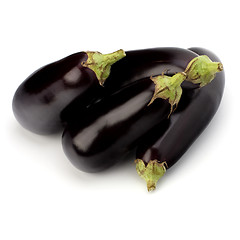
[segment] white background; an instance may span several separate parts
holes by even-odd
[[[0,239],[48,240],[57,239],[189,239],[240,239],[239,225],[240,221],[239,191],[240,187],[239,126],[239,91],[240,85],[239,68],[239,27],[240,19],[238,1],[183,1],[104,1],[71,1],[47,1],[7,0],[0,3],[0,78],[1,85],[0,104],[1,114],[0,201]],[[20,83],[32,72],[41,66],[64,57],[78,51],[95,50],[105,53],[121,48],[127,50],[165,46],[186,48],[191,47],[202,47],[210,49],[222,59],[226,75],[226,85],[223,100],[217,113],[209,126],[177,164],[167,172],[158,185],[156,191],[148,193],[144,182],[136,173],[134,163],[130,162],[117,166],[98,174],[89,174],[81,172],[74,168],[63,154],[61,144],[61,135],[47,137],[33,134],[23,129],[17,122],[12,114],[11,103],[14,92]]]

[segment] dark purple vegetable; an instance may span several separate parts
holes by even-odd
[[[98,102],[90,106],[86,111],[84,116],[80,113],[67,127],[63,134],[62,142],[64,151],[71,162],[78,168],[87,172],[97,172],[105,169],[113,165],[123,159],[138,143],[142,136],[169,116],[169,115],[177,105],[180,99],[182,93],[181,84],[189,75],[200,74],[200,83],[207,79],[205,72],[208,72],[208,66],[211,66],[203,55],[203,57],[191,60],[187,68],[189,72],[188,74],[181,72],[176,74],[171,77],[163,75],[143,79],[125,87],[111,95],[104,98]],[[199,72],[198,68],[204,65],[206,60],[206,71],[203,73]]]
[[[149,106],[147,106],[151,99],[154,91],[154,84],[148,77],[128,86],[113,94],[90,106],[86,112],[84,118],[76,116],[77,122],[71,122],[63,133],[62,142],[64,152],[75,167],[87,172],[96,172],[101,171],[111,166],[124,158],[135,145],[141,136],[153,127],[169,114],[169,105],[166,101],[159,99]]]
[[[123,86],[142,78],[160,74],[164,71],[168,71],[170,75],[182,70],[183,66],[186,67],[187,63],[197,55],[191,51],[185,49],[175,48],[156,48],[143,50],[129,51],[125,54],[122,49],[112,54],[103,55],[97,52],[82,52],[74,54],[44,67],[35,72],[24,81],[19,87],[14,95],[13,104],[13,111],[16,118],[22,126],[31,131],[40,134],[49,134],[61,131],[63,123],[70,122],[75,115],[75,111],[81,111],[83,115],[85,107],[102,97],[119,89]],[[189,87],[193,87],[190,83]],[[104,84],[104,88],[100,86]]]
[[[120,50],[110,54],[103,55],[97,52],[80,52],[69,56],[58,61],[45,66],[35,72],[31,75],[20,85],[15,94],[13,100],[13,111],[16,118],[22,126],[31,131],[40,134],[49,134],[57,132],[62,128],[61,124],[60,115],[63,109],[75,98],[80,95],[84,95],[84,103],[88,103],[92,96],[102,88],[101,86],[109,75],[111,66],[114,63],[125,56],[124,50]]]
[[[166,72],[170,76],[185,69],[187,65],[193,58],[197,57],[197,54],[190,51],[186,49],[176,48],[171,48],[156,48],[140,50],[128,51],[126,52],[126,56],[111,67],[111,73],[104,83],[104,88],[99,89],[91,94],[81,95],[73,101],[62,111],[61,116],[62,122],[70,124],[72,120],[76,118],[76,111],[83,114],[81,115],[82,118],[84,115],[84,109],[86,106],[98,101],[102,98],[120,89],[120,88],[138,80],[141,79],[162,74],[162,72]],[[184,82],[184,88],[194,88],[197,86],[188,82]],[[90,104],[86,104],[87,101]]]
[[[187,150],[195,140],[203,131],[209,123],[215,114],[218,108],[222,98],[225,82],[224,72],[217,73],[214,80],[206,86],[194,90],[184,89],[181,100],[176,111],[171,115],[170,119],[165,120],[143,137],[137,149],[137,155],[136,166],[138,174],[146,180],[148,190],[152,190],[154,189],[159,178],[164,175],[167,169],[173,166]],[[200,55],[205,54],[213,61],[221,62],[216,55],[206,49],[198,48],[192,48],[190,49]],[[222,65],[219,63],[219,71],[222,70]],[[193,82],[199,82],[196,78]]]
[[[193,52],[186,49],[171,47],[166,47],[162,48],[157,48],[138,50],[127,51],[126,56],[118,62],[112,66],[111,70],[111,74],[108,79],[105,80],[104,86],[108,91],[112,92],[118,90],[123,86],[135,81],[152,76],[156,76],[162,74],[163,72],[170,76],[178,72],[183,71],[191,60],[198,56],[197,54]],[[192,84],[186,85],[190,87],[196,87]]]

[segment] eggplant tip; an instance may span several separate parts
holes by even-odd
[[[220,61],[218,64],[218,68],[219,72],[223,71],[223,65]]]

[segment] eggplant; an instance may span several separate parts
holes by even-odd
[[[91,94],[89,92],[85,95],[80,95],[67,106],[61,113],[61,120],[64,125],[71,124],[71,121],[76,118],[76,111],[81,112],[80,116],[83,117],[84,115],[85,108],[99,101],[103,98],[117,91],[122,87],[126,86],[138,80],[152,76],[156,76],[165,72],[170,76],[174,75],[175,73],[183,71],[186,67],[189,62],[198,55],[187,49],[168,47],[164,48],[156,48],[137,50],[127,51],[126,56],[119,61],[112,65],[111,69],[111,73],[104,83],[104,87],[99,89]],[[196,88],[196,85],[189,82],[184,82],[184,88]]]
[[[200,79],[206,79],[205,73],[208,68],[202,73],[198,71],[199,64],[203,66],[202,59],[206,59],[202,56],[191,60],[187,67],[189,73],[187,74],[184,72],[177,73],[172,76],[161,75],[140,80],[133,83],[89,106],[83,117],[81,112],[75,111],[76,116],[74,121],[67,125],[62,137],[62,143],[64,152],[74,166],[83,171],[88,172],[98,172],[106,169],[125,158],[138,144],[141,138],[148,132],[168,117],[175,110],[172,108],[177,106],[182,94],[182,90],[181,86],[184,81],[188,79],[188,76],[196,74],[200,76]]]
[[[103,55],[97,52],[81,52],[71,55],[56,62],[47,65],[41,68],[28,77],[19,87],[16,92],[13,99],[13,111],[16,118],[23,127],[35,133],[45,135],[59,132],[66,123],[70,122],[75,115],[75,111],[81,111],[83,116],[86,107],[92,103],[130,83],[142,78],[160,74],[165,70],[170,75],[182,70],[182,66],[186,67],[187,63],[197,55],[191,51],[179,48],[154,48],[152,49],[129,51],[125,54],[123,50],[120,50],[111,54]],[[193,87],[190,83],[188,86]]]
[[[219,62],[219,67],[221,72],[217,73],[213,81],[212,81],[206,86],[200,84],[202,87],[195,89],[183,89],[182,97],[177,109],[171,116],[169,119],[167,119],[154,128],[145,135],[140,142],[137,148],[136,155],[136,168],[138,173],[147,183],[147,187],[149,191],[155,189],[157,181],[163,176],[167,169],[171,168],[181,157],[188,149],[207,126],[215,114],[218,108],[222,98],[224,89],[225,81],[224,71],[222,71],[222,66]],[[200,55],[206,55],[213,61],[220,62],[219,58],[213,53],[208,50],[201,48],[190,48],[190,50]],[[197,82],[197,78],[193,81]]]
[[[154,84],[149,78],[145,78],[134,83],[129,86],[125,87],[109,96],[90,106],[85,113],[85,117],[76,117],[77,120],[67,125],[62,137],[62,145],[65,153],[74,166],[83,171],[88,172],[98,172],[108,168],[126,157],[137,142],[140,137],[167,116],[169,112],[169,105],[166,101],[159,99],[148,107],[154,91]]]
[[[18,88],[14,95],[12,106],[14,114],[19,123],[25,128],[35,133],[44,135],[59,132],[62,128],[62,124],[60,116],[63,109],[78,96],[84,96],[82,99],[86,105],[91,98],[91,97],[101,89],[104,82],[110,74],[110,69],[113,64],[125,56],[125,53],[122,49],[113,53],[104,55],[98,52],[82,52],[76,53],[60,60],[47,65],[41,68],[28,77]]]

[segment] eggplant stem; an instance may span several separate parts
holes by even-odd
[[[209,57],[205,55],[201,55],[191,60],[186,68],[184,72],[185,72],[187,76],[186,80],[191,82],[195,84],[200,84],[200,88],[210,83],[215,77],[216,73],[222,71],[223,67],[222,63],[218,62],[212,62]]]
[[[145,165],[144,161],[141,159],[137,159],[135,160],[137,173],[138,173],[140,177],[141,177],[145,180],[147,184],[147,188],[149,192],[154,190],[159,179],[165,174],[167,167],[168,167],[166,162],[159,163],[157,160],[151,160]]]
[[[126,56],[125,51],[121,49],[119,50],[109,54],[103,54],[99,52],[95,52],[87,51],[86,53],[88,57],[86,61],[82,62],[81,65],[90,69],[95,73],[100,85],[103,86],[104,83],[107,78],[109,77],[111,68],[112,65],[121,59]]]
[[[182,94],[182,90],[181,86],[182,82],[186,79],[186,74],[183,72],[181,72],[176,74],[171,77],[164,75],[164,73],[161,75],[154,77],[150,77],[150,78],[155,84],[155,91],[152,98],[149,103],[148,106],[152,104],[153,103],[155,99],[160,98],[168,101],[171,106],[170,112],[168,116],[169,118],[171,114],[176,108],[173,111],[173,106],[175,105],[177,106],[180,100]]]

